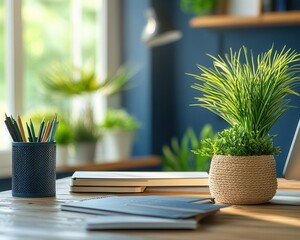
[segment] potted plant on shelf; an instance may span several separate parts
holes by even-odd
[[[200,103],[194,104],[205,108],[218,115],[230,124],[230,128],[218,133],[218,138],[203,140],[201,148],[194,153],[212,156],[209,178],[209,185],[211,193],[218,202],[237,204],[255,204],[267,202],[274,196],[277,188],[276,169],[274,155],[279,154],[279,148],[273,146],[273,135],[268,134],[271,128],[283,113],[290,109],[288,95],[299,95],[294,88],[300,85],[299,69],[300,55],[294,51],[284,48],[280,51],[276,51],[272,48],[256,57],[248,53],[245,46],[237,52],[230,51],[229,55],[215,57],[211,56],[213,60],[213,68],[197,67],[203,72],[199,75],[189,74],[199,81],[191,86],[203,94],[195,99]]]
[[[66,97],[73,99],[80,97],[83,103],[83,108],[79,106],[76,107],[77,115],[71,114],[74,116],[73,120],[76,124],[73,126],[74,130],[74,144],[75,148],[71,162],[73,164],[74,160],[79,162],[90,161],[94,160],[96,143],[99,138],[93,112],[92,101],[94,93],[99,92],[105,96],[110,96],[122,90],[130,79],[131,74],[127,67],[122,67],[119,69],[112,75],[101,81],[97,79],[95,70],[88,67],[78,68],[70,64],[58,63],[51,67],[43,77],[42,81],[46,89],[50,93],[49,97],[58,97],[56,96]],[[87,152],[87,145],[91,147]]]
[[[135,135],[136,130],[139,128],[140,124],[135,118],[122,109],[109,109],[107,112],[101,127],[103,130],[104,159],[107,161],[111,161],[128,159],[131,155],[132,147]]]
[[[180,0],[180,6],[181,10],[185,13],[190,13],[197,16],[200,16],[213,14],[218,12],[218,8],[220,8],[220,1],[218,0]],[[221,3],[223,3],[222,0]]]
[[[64,121],[60,121],[56,132],[55,140],[57,144],[57,149],[56,154],[57,152],[56,159],[56,165],[58,166],[62,166],[67,165],[70,156],[69,153],[69,147],[72,142],[73,144],[74,139],[72,127],[71,128],[70,124]]]
[[[98,140],[101,136],[97,127],[94,123],[93,118],[91,112],[88,113],[83,115],[87,117],[84,118],[86,119],[81,119],[76,121],[73,126],[74,144],[74,151],[73,156],[70,160],[70,165],[77,164],[93,162],[95,160],[96,144]]]

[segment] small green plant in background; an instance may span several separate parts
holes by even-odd
[[[78,120],[74,126],[73,125],[74,137],[74,141],[75,143],[84,142],[94,142],[98,140],[100,136],[100,135],[96,126],[87,125],[87,124],[82,121]]]
[[[165,145],[162,150],[163,154],[162,158],[162,162],[165,170],[170,171],[209,171],[210,163],[210,157],[197,155],[193,154],[192,151],[197,149],[201,147],[201,140],[208,138],[213,138],[214,134],[211,125],[207,124],[203,128],[199,136],[197,136],[192,128],[188,128],[180,141],[176,138],[172,138],[170,146]]]
[[[180,6],[181,10],[185,13],[190,13],[196,15],[204,15],[212,13],[216,8],[218,6],[219,0],[181,0],[180,2]]]
[[[74,129],[74,142],[95,141],[99,135],[93,116],[92,99],[94,93],[99,92],[106,96],[110,96],[122,90],[124,90],[126,85],[132,76],[132,72],[126,67],[121,67],[112,75],[108,76],[105,80],[101,81],[97,78],[95,69],[86,67],[78,68],[70,64],[62,63],[56,63],[45,73],[42,79],[43,84],[48,94],[48,96],[52,98],[60,97],[64,100],[66,96],[70,98],[77,96],[83,96],[84,104],[84,109],[82,109],[82,114],[76,119],[77,123],[72,125]]]
[[[92,142],[96,142],[101,136],[101,134],[98,128],[94,123],[93,118],[93,111],[89,109],[82,114],[85,118],[78,119],[72,126],[73,130],[74,140],[75,143]]]
[[[56,143],[59,145],[67,145],[73,143],[74,139],[74,136],[72,127],[67,123],[63,121],[60,121],[58,127],[55,138]]]
[[[120,130],[133,131],[140,127],[140,123],[132,116],[122,109],[109,109],[107,112],[103,122],[101,126],[103,129],[110,130]]]
[[[133,74],[125,67],[121,67],[112,75],[108,77],[103,81],[98,81],[95,70],[87,67],[78,68],[70,64],[62,63],[56,63],[43,75],[42,80],[45,88],[51,93],[69,96],[81,95],[89,93],[93,93],[97,91],[101,91],[106,96],[112,95],[122,90],[130,79]]]

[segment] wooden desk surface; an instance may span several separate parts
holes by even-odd
[[[60,204],[72,200],[78,200],[95,196],[102,194],[70,194],[69,190],[70,178],[66,178],[57,181],[57,196],[54,198],[38,198],[34,199],[18,198],[11,197],[11,191],[0,192],[0,239],[100,239],[176,239],[180,240],[195,239],[203,239],[207,240],[218,239],[276,239],[285,240],[300,239],[300,206],[277,205],[269,204],[248,206],[236,205],[222,209],[220,212],[201,221],[199,228],[195,230],[155,230],[101,231],[86,231],[84,228],[84,221],[94,217],[94,215],[61,211]],[[184,191],[176,190],[171,191],[167,189],[165,191],[154,189],[143,194],[150,195],[155,194],[170,195],[202,196],[208,193],[200,189],[195,189],[189,188]],[[290,181],[279,179],[279,189],[289,189],[300,190],[300,182]]]

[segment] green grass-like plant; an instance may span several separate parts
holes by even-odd
[[[94,125],[90,125],[84,122],[85,121],[78,120],[74,126],[73,125],[74,137],[74,141],[75,143],[88,142],[94,142],[98,140],[100,136],[100,134],[97,127]]]
[[[140,127],[140,123],[132,116],[129,113],[122,109],[109,109],[106,114],[103,122],[101,126],[103,129],[110,130],[118,130],[133,131]]]
[[[206,124],[202,129],[198,137],[192,128],[188,128],[184,134],[181,140],[175,137],[171,139],[170,145],[164,145],[162,150],[163,154],[162,159],[163,166],[166,171],[209,171],[210,163],[210,158],[206,156],[192,154],[192,150],[196,150],[202,146],[201,140],[208,138],[213,138],[214,134],[211,125]]]
[[[291,108],[290,103],[289,95],[294,95],[299,96],[295,89],[300,85],[299,66],[300,55],[294,51],[285,47],[280,51],[275,51],[273,47],[256,57],[251,52],[249,55],[246,47],[242,47],[236,52],[231,51],[224,58],[220,56],[216,57],[210,56],[213,60],[213,69],[198,65],[198,68],[203,72],[199,75],[189,74],[199,81],[191,86],[202,93],[202,96],[196,97],[198,104],[192,104],[203,107],[216,114],[225,120],[234,128],[237,126],[240,128],[226,131],[218,137],[220,138],[233,137],[233,132],[239,136],[244,133],[247,138],[242,138],[240,144],[244,145],[250,141],[250,137],[255,141],[257,146],[260,141],[266,146],[273,141],[268,134],[270,130],[282,114]],[[262,151],[246,149],[238,151],[235,149],[226,153],[230,155],[242,154],[245,155],[260,155]],[[216,139],[216,145],[212,144],[215,154],[220,153],[218,148],[221,143]],[[239,148],[234,140],[232,142],[225,145],[227,149],[232,148]],[[278,151],[274,149],[273,150],[264,152],[277,153]]]
[[[280,151],[280,147],[274,147],[272,141],[274,136],[269,135],[262,137],[254,133],[248,133],[244,131],[245,130],[237,125],[231,128],[226,129],[218,133],[216,139],[208,138],[201,141],[201,147],[193,152],[202,156],[224,155],[237,156],[241,156],[264,155],[277,155]]]
[[[49,69],[43,77],[42,80],[44,87],[52,93],[70,96],[79,95],[101,91],[105,95],[109,96],[114,94],[122,90],[132,76],[131,72],[126,67],[122,67],[117,70],[114,74],[108,77],[104,81],[99,81],[96,76],[96,72],[94,69],[84,68],[78,68],[71,64],[61,63],[56,63]]]
[[[204,15],[212,13],[216,8],[219,2],[219,0],[180,0],[180,6],[181,10],[185,13],[190,13],[196,15]]]
[[[91,142],[95,142],[101,137],[101,133],[98,128],[96,124],[94,122],[93,112],[91,108],[88,108],[88,109],[82,112],[81,116],[78,120],[73,122],[73,127],[72,125],[74,138],[74,143]]]
[[[74,141],[73,130],[69,123],[67,123],[62,121],[60,122],[59,123],[58,128],[56,132],[55,140],[58,145],[67,145],[73,142]]]

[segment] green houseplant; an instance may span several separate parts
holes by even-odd
[[[104,156],[105,160],[109,161],[122,160],[130,158],[133,143],[136,130],[140,127],[140,123],[136,119],[123,109],[109,109],[107,112],[101,127],[103,131],[104,151],[105,149]]]
[[[84,121],[79,120],[73,125],[74,137],[74,151],[73,158],[71,158],[70,163],[71,165],[81,163],[93,162],[95,160],[96,148],[97,140],[100,138],[100,134],[97,133],[98,128],[94,125],[90,125],[85,123]]]
[[[72,124],[74,143],[75,148],[74,149],[74,155],[70,162],[72,164],[82,163],[89,162],[93,162],[95,159],[96,150],[97,142],[101,137],[101,135],[97,126],[94,122],[93,119],[93,115],[92,111],[88,109],[86,113],[84,114],[85,118],[83,119],[81,118],[76,121]]]
[[[133,131],[139,128],[140,124],[137,120],[126,111],[123,109],[109,109],[106,114],[106,115],[102,124],[102,128],[106,130],[117,130],[119,129],[127,131]]]
[[[212,138],[214,135],[211,124],[207,124],[203,126],[203,127],[198,137],[192,128],[188,128],[180,141],[176,138],[172,138],[170,145],[164,145],[162,149],[163,156],[162,157],[162,163],[166,171],[204,171],[208,172],[210,165],[210,158],[207,156],[203,156],[199,154],[193,154],[191,150],[194,150],[200,148],[202,143],[201,140],[203,139]]]
[[[73,143],[74,139],[73,129],[72,128],[69,123],[68,123],[64,121],[60,121],[59,124],[59,126],[56,133],[55,140],[58,145],[69,145],[69,144]]]
[[[78,68],[71,64],[63,63],[56,63],[50,68],[46,72],[43,76],[42,81],[47,90],[51,93],[59,94],[65,96],[73,96],[85,94],[89,94],[94,92],[99,91],[106,95],[111,95],[123,89],[127,83],[131,76],[130,71],[125,67],[121,67],[113,74],[108,77],[102,81],[97,80],[96,72],[94,69],[86,67]]]
[[[300,85],[299,68],[300,55],[294,51],[284,48],[280,51],[275,51],[273,47],[255,58],[253,54],[248,54],[246,46],[236,52],[230,51],[229,55],[215,57],[211,56],[213,60],[213,68],[198,66],[202,73],[199,75],[189,74],[198,80],[191,87],[201,92],[201,96],[195,98],[199,104],[194,104],[203,107],[216,114],[229,123],[231,127],[219,133],[217,138],[204,140],[201,148],[194,152],[199,154],[213,156],[211,166],[209,179],[210,191],[217,201],[238,204],[253,204],[266,202],[274,196],[277,187],[275,161],[274,155],[279,153],[279,148],[273,146],[272,140],[274,136],[269,135],[269,131],[282,114],[290,108],[288,95],[299,95],[294,89]]]
[[[214,12],[218,6],[219,2],[219,0],[181,0],[180,2],[180,6],[183,12],[186,13],[191,13],[195,15],[205,15],[210,14]]]
[[[73,130],[69,122],[63,120],[59,122],[58,128],[56,134],[55,140],[57,144],[56,159],[56,165],[58,166],[62,165],[67,165],[70,157],[69,150],[70,145],[73,143],[74,139]]]
[[[85,159],[89,161],[93,160],[96,152],[96,143],[99,138],[95,121],[91,102],[95,93],[98,92],[107,97],[112,95],[122,90],[130,79],[131,74],[127,67],[122,67],[102,81],[97,78],[95,69],[88,67],[77,68],[71,64],[61,63],[56,63],[44,74],[42,81],[50,97],[63,97],[60,99],[76,99],[81,98],[83,101],[83,108],[78,105],[77,114],[72,114],[73,120],[77,123],[71,126],[74,128],[74,137],[75,153],[73,159],[76,161],[81,159],[79,158]],[[85,150],[89,144],[91,150]]]

